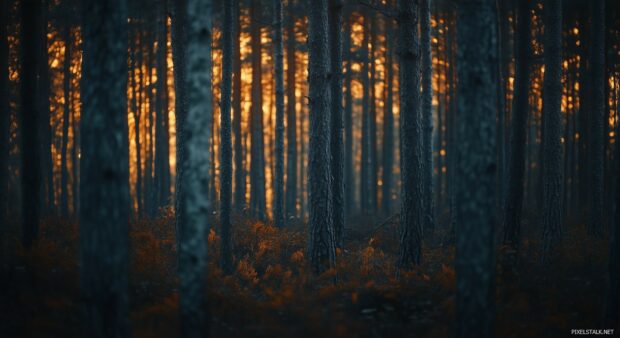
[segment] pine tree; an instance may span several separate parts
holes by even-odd
[[[287,171],[286,194],[286,217],[292,217],[297,216],[297,133],[295,85],[296,77],[296,33],[295,29],[294,0],[288,0],[288,18],[286,27],[288,39],[287,40],[287,131]]]
[[[283,17],[282,0],[273,0],[274,21],[273,42],[274,47],[275,90],[276,121],[275,132],[275,184],[273,206],[273,213],[274,223],[276,227],[282,227],[284,224],[284,108],[284,76],[283,33]]]
[[[423,147],[423,162],[422,160],[423,174],[424,214],[424,225],[423,229],[426,231],[432,231],[435,227],[434,223],[433,176],[433,156],[432,133],[433,129],[432,110],[432,66],[431,43],[431,0],[421,0],[420,20],[421,34],[422,66],[422,109]]]
[[[400,250],[398,263],[399,269],[407,269],[420,264],[421,258],[423,209],[422,172],[422,136],[420,96],[421,58],[418,29],[419,0],[399,0],[399,34],[398,38],[400,66],[400,130],[401,174],[401,206],[400,219],[401,227]]]
[[[233,85],[233,105],[234,115],[233,122],[234,144],[235,181],[235,209],[239,212],[243,210],[246,206],[246,181],[245,170],[243,162],[244,157],[243,148],[242,118],[241,89],[241,59],[240,40],[241,34],[240,11],[240,6],[238,1],[233,1],[233,21],[235,25],[235,32],[234,55],[233,66],[234,70]]]
[[[309,63],[308,69],[310,124],[308,171],[309,212],[310,237],[309,252],[311,265],[314,272],[318,273],[335,266],[335,239],[331,212],[329,136],[330,106],[330,67],[328,33],[328,0],[323,0],[308,1],[309,18],[308,37]]]
[[[456,298],[457,328],[457,338],[481,338],[493,336],[493,322],[494,275],[495,267],[493,253],[493,231],[495,223],[496,155],[495,143],[496,135],[497,56],[497,38],[495,26],[495,4],[493,0],[465,0],[459,2],[457,23],[458,67],[457,110],[464,113],[457,115],[456,132],[457,138],[456,149],[458,161],[456,165],[458,180],[455,187],[457,196],[456,257],[457,294]]]
[[[80,227],[80,276],[82,296],[85,301],[84,336],[95,337],[129,337],[128,267],[129,229],[129,171],[126,105],[127,75],[127,11],[125,0],[96,1],[92,0],[84,3],[82,14],[83,57],[81,95],[82,103],[81,136]]]

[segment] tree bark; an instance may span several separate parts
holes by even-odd
[[[80,211],[80,271],[81,289],[85,303],[84,336],[95,337],[129,337],[128,264],[129,173],[126,104],[127,76],[127,14],[125,1],[92,1],[84,2],[82,12],[83,60],[82,77],[81,160],[80,203],[82,207]]]
[[[282,0],[273,0],[273,8],[275,17],[273,42],[274,46],[274,56],[275,84],[276,88],[275,93],[276,106],[275,147],[275,186],[273,206],[273,213],[274,223],[276,227],[282,227],[284,224],[284,108],[284,72],[283,37],[283,17]]]
[[[212,2],[208,0],[188,0],[185,16],[186,21],[179,21],[180,25],[187,24],[187,47],[184,51],[187,63],[181,63],[186,75],[182,90],[187,90],[187,116],[183,124],[184,148],[183,177],[181,181],[182,199],[180,212],[184,223],[178,224],[180,237],[179,257],[181,337],[203,337],[209,334],[209,320],[206,303],[206,280],[208,219],[211,203],[209,196],[210,146],[212,118],[212,93],[211,88],[212,78],[211,61],[212,23]]]
[[[166,19],[167,9],[166,0],[158,0],[157,7],[157,15],[156,38],[157,42],[156,61],[156,71],[157,75],[155,105],[155,176],[154,180],[155,186],[155,208],[161,208],[168,204],[170,195],[170,174],[169,151],[168,112],[167,89],[167,24]]]
[[[63,115],[63,126],[61,156],[61,213],[63,217],[67,217],[69,214],[68,189],[69,191],[68,180],[69,175],[67,166],[68,156],[69,127],[70,107],[71,98],[70,95],[71,73],[71,47],[72,49],[71,28],[67,22],[64,28],[64,37],[65,48],[63,70],[63,92],[64,96]]]
[[[331,188],[333,225],[335,238],[336,247],[343,248],[345,218],[344,205],[343,148],[343,117],[342,94],[342,33],[341,29],[342,23],[342,8],[343,4],[341,0],[330,0],[329,23],[330,52],[331,60],[331,117],[330,148],[331,172],[332,181]]]
[[[297,147],[296,131],[297,127],[296,110],[295,82],[296,76],[296,34],[295,29],[294,0],[289,0],[288,7],[287,36],[288,36],[287,45],[287,141],[287,171],[286,194],[286,217],[293,217],[297,216]]]
[[[10,8],[8,0],[2,0],[0,3],[0,248],[0,278],[7,280],[5,273],[8,272],[8,229],[8,220],[9,214],[8,210],[9,200],[9,154],[10,132],[10,110],[9,75],[8,73],[9,65],[8,24],[9,17],[8,13]]]
[[[48,38],[47,34],[48,12],[48,0],[41,0],[41,7],[40,28],[38,38],[40,42],[37,47],[39,55],[38,70],[38,83],[37,83],[39,111],[40,116],[39,121],[40,145],[40,164],[41,176],[43,183],[40,187],[39,197],[41,202],[42,213],[49,214],[56,212],[54,184],[53,181],[53,163],[51,150],[52,138],[52,134],[50,122],[51,113],[50,108],[50,72],[48,60]]]
[[[400,85],[400,130],[401,174],[401,206],[400,219],[401,227],[400,250],[398,262],[399,269],[408,269],[421,263],[423,208],[423,191],[421,183],[422,177],[422,136],[420,96],[420,72],[421,60],[418,29],[419,0],[399,0],[399,33]]]
[[[385,62],[386,81],[385,100],[383,122],[383,145],[382,160],[383,174],[382,179],[383,183],[382,188],[382,210],[384,218],[390,215],[392,207],[392,179],[394,147],[394,127],[393,104],[393,87],[394,77],[393,54],[393,50],[395,46],[393,42],[393,25],[391,20],[386,20],[385,47],[385,54],[386,64]]]
[[[508,170],[508,189],[505,203],[504,226],[504,244],[513,250],[511,259],[516,259],[520,240],[521,217],[523,201],[526,158],[526,134],[529,106],[529,81],[531,46],[530,41],[531,27],[530,18],[531,0],[518,1],[517,8],[517,16],[515,78],[511,128],[511,143],[510,162]]]
[[[351,19],[347,16],[346,18],[344,39],[343,43],[344,57],[346,57],[346,72],[344,80],[346,89],[345,95],[344,120],[344,131],[345,143],[344,154],[345,158],[344,160],[345,198],[345,219],[350,218],[354,211],[355,201],[354,197],[355,185],[355,180],[353,160],[353,100],[351,88],[352,86],[352,69],[351,42]]]
[[[232,256],[231,226],[232,178],[232,153],[231,130],[231,105],[233,49],[233,17],[234,5],[233,0],[229,0],[224,3],[224,8],[222,30],[222,69],[220,115],[220,135],[221,139],[220,150],[220,203],[221,243],[221,264],[222,270],[226,273],[231,273],[233,269]]]
[[[242,99],[241,92],[242,88],[241,73],[241,52],[240,48],[241,28],[240,6],[238,1],[233,1],[234,10],[234,16],[233,20],[235,29],[234,57],[233,62],[234,74],[233,81],[233,104],[234,116],[233,121],[234,143],[235,182],[235,209],[239,212],[245,209],[246,205],[246,181],[244,163],[242,123]]]
[[[493,312],[495,263],[494,259],[493,230],[495,225],[496,155],[496,144],[497,72],[497,32],[495,26],[495,5],[493,0],[466,0],[459,2],[457,30],[458,50],[458,67],[457,110],[462,113],[457,116],[457,160],[458,181],[455,188],[457,195],[456,260],[457,292],[456,301],[457,315],[457,338],[481,338],[493,336]]]
[[[563,189],[563,147],[561,142],[562,132],[562,114],[561,110],[562,86],[562,0],[547,0],[544,4],[544,52],[545,64],[543,98],[543,146],[544,161],[542,163],[543,175],[542,179],[543,187],[543,261],[560,239],[562,231],[561,227],[562,221]]]
[[[432,65],[431,42],[431,0],[421,0],[421,8],[420,15],[422,62],[422,104],[423,152],[423,160],[422,164],[423,170],[423,178],[422,182],[423,186],[424,214],[424,231],[431,231],[435,228],[434,221],[433,182],[433,156],[432,133],[433,129],[432,112]]]
[[[310,119],[309,140],[308,181],[310,225],[310,237],[309,250],[311,266],[315,273],[321,273],[327,269],[335,267],[335,239],[332,219],[330,165],[329,141],[330,129],[329,123],[331,99],[330,90],[330,69],[328,29],[328,0],[323,0],[308,1],[309,18],[308,41],[309,58],[308,71]]]
[[[250,184],[251,194],[250,199],[251,209],[254,216],[262,220],[266,220],[265,185],[265,171],[264,148],[263,125],[262,94],[262,54],[260,21],[260,4],[259,0],[251,0],[250,12],[251,24],[252,78],[252,85],[251,126],[252,137],[251,144],[251,167]]]

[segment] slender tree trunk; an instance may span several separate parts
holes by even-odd
[[[607,303],[605,323],[607,328],[613,328],[620,331],[620,181],[616,176],[615,188],[615,198],[616,202],[615,217],[611,231],[609,266],[609,287],[607,299]],[[620,124],[617,124],[615,138],[615,170],[616,174],[620,172],[620,143]]]
[[[431,0],[421,0],[420,22],[421,32],[422,73],[422,102],[423,154],[423,160],[422,164],[424,176],[422,182],[423,186],[424,212],[424,231],[431,231],[435,228],[434,221],[433,180],[433,156],[432,133],[433,129],[432,112],[432,65],[431,42]]]
[[[332,218],[329,142],[330,128],[330,97],[330,63],[328,29],[328,0],[308,1],[309,18],[308,39],[309,61],[308,71],[309,93],[310,123],[308,172],[309,207],[310,221],[310,236],[309,251],[311,266],[316,274],[335,266],[335,239]]]
[[[141,51],[138,49],[136,41],[132,41],[131,44],[132,48],[130,77],[131,81],[132,98],[131,102],[134,120],[134,140],[136,148],[136,188],[135,186],[136,193],[137,207],[136,214],[138,218],[142,216],[143,209],[142,180],[142,166],[140,129],[141,111],[141,105],[138,101],[138,84],[135,78],[135,71],[136,67],[141,67]]]
[[[92,0],[84,3],[82,13],[84,20],[82,27],[83,45],[82,97],[81,140],[81,207],[80,215],[81,289],[85,303],[84,336],[95,337],[129,337],[128,264],[129,175],[127,123],[126,116],[127,62],[127,20],[126,3],[122,0],[104,2]]]
[[[364,12],[364,33],[362,43],[363,62],[361,78],[363,87],[362,108],[361,154],[360,175],[360,211],[366,215],[372,214],[372,177],[371,172],[372,160],[370,152],[371,144],[371,119],[370,104],[371,90],[370,67],[371,57],[370,53],[371,19],[371,10],[367,9]]]
[[[232,254],[231,227],[232,169],[231,118],[230,114],[231,108],[231,98],[233,51],[233,38],[234,0],[229,0],[224,3],[224,8],[222,30],[222,69],[220,115],[220,131],[221,135],[220,154],[220,204],[221,242],[221,265],[222,269],[225,273],[229,273],[233,271]]]
[[[481,338],[493,336],[493,320],[494,280],[495,262],[494,258],[493,231],[495,225],[496,155],[495,144],[496,140],[497,76],[497,32],[495,26],[495,5],[493,0],[466,0],[459,2],[458,10],[457,36],[458,52],[458,85],[457,103],[458,111],[463,113],[458,115],[457,131],[458,181],[455,188],[457,192],[456,268],[457,280],[457,338]]]
[[[0,3],[0,225],[0,262],[0,278],[5,278],[4,273],[7,267],[6,257],[8,253],[7,245],[9,188],[9,153],[10,131],[9,81],[9,52],[8,37],[7,33],[8,29],[9,11],[9,0],[2,0]]]
[[[156,63],[156,71],[157,75],[155,105],[155,178],[155,207],[158,208],[168,205],[170,192],[170,182],[169,147],[168,143],[169,136],[167,118],[168,120],[167,93],[167,32],[166,13],[167,11],[166,0],[158,0],[157,9],[157,15],[156,38],[157,42]]]
[[[284,72],[283,37],[283,17],[282,0],[273,0],[273,8],[275,17],[274,22],[274,33],[273,31],[275,82],[276,87],[275,94],[276,113],[275,140],[275,186],[273,206],[273,213],[274,223],[276,227],[282,227],[284,224],[284,108]]]
[[[383,175],[382,179],[383,183],[382,188],[382,208],[383,216],[386,217],[390,214],[392,207],[392,176],[394,148],[394,134],[393,97],[394,68],[393,63],[393,50],[395,46],[393,42],[393,26],[391,20],[386,20],[385,47],[385,57],[386,61],[385,65],[386,79],[385,99],[383,123],[383,146],[382,159]],[[346,94],[350,97],[350,93]]]
[[[401,179],[401,206],[400,219],[401,227],[400,250],[398,263],[399,269],[408,269],[421,263],[423,208],[422,171],[422,134],[420,96],[420,73],[421,60],[418,29],[419,0],[399,0],[399,33],[400,83],[400,125]]]
[[[331,131],[330,136],[331,175],[332,179],[331,189],[332,197],[332,213],[336,247],[343,248],[345,218],[344,205],[343,148],[343,127],[342,80],[342,7],[343,5],[341,0],[330,0],[329,23],[329,27],[331,66],[331,116],[330,127]]]
[[[246,205],[246,182],[243,159],[244,159],[243,146],[242,121],[242,106],[241,102],[242,98],[241,93],[242,88],[241,73],[241,52],[240,48],[241,28],[241,21],[240,6],[238,1],[233,1],[234,11],[233,23],[235,28],[235,42],[233,48],[234,53],[233,66],[234,70],[233,85],[233,104],[234,116],[233,121],[234,143],[235,179],[235,209],[239,212],[245,209]]]
[[[370,203],[372,214],[374,216],[379,207],[378,200],[378,187],[377,189],[378,175],[377,146],[377,126],[376,117],[377,113],[376,104],[376,92],[375,88],[376,80],[376,66],[375,57],[377,46],[377,16],[373,14],[370,21],[370,48],[369,61],[370,72],[369,79],[370,93],[369,97],[370,101],[369,110],[369,126],[368,130],[369,134],[369,178],[368,176],[369,181]]]
[[[211,85],[212,81],[211,58],[212,24],[211,12],[213,3],[209,0],[188,0],[186,11],[186,22],[180,20],[179,25],[187,24],[187,49],[185,50],[187,63],[181,64],[186,75],[182,90],[187,90],[187,118],[184,122],[182,131],[185,138],[183,146],[185,155],[182,184],[181,204],[182,224],[178,224],[180,237],[179,257],[181,337],[203,337],[208,335],[209,325],[206,302],[206,279],[208,216],[211,209],[211,203],[208,197],[209,190],[210,147],[212,116],[212,96]]]
[[[591,53],[590,61],[591,65],[590,73],[591,75],[590,101],[591,107],[590,122],[590,150],[589,148],[591,171],[591,183],[590,212],[588,225],[589,233],[597,236],[602,235],[603,229],[603,223],[604,203],[603,199],[604,189],[604,145],[605,139],[604,130],[604,126],[606,122],[606,116],[604,108],[605,102],[605,45],[604,41],[605,33],[605,0],[596,0],[591,3],[592,7]]]
[[[287,36],[288,34],[287,47],[287,171],[286,194],[286,217],[297,217],[297,146],[296,131],[297,127],[296,114],[296,98],[295,94],[296,68],[296,38],[294,8],[295,0],[289,0],[288,7]]]
[[[68,180],[69,175],[67,166],[68,158],[69,124],[71,98],[70,100],[71,66],[71,46],[72,42],[71,37],[71,28],[68,22],[64,28],[64,37],[65,47],[63,71],[63,92],[64,96],[63,119],[63,133],[61,155],[61,213],[63,217],[67,217],[69,214],[68,189],[69,191]]]
[[[517,35],[515,78],[511,128],[511,149],[507,192],[504,219],[504,244],[513,250],[511,259],[516,259],[519,246],[522,208],[523,203],[526,157],[526,136],[529,105],[529,81],[531,48],[530,39],[531,30],[530,17],[531,0],[518,1],[517,8]]]
[[[543,185],[543,236],[544,240],[543,251],[543,260],[560,239],[561,235],[563,191],[563,147],[561,142],[562,132],[562,114],[561,110],[562,86],[562,0],[547,0],[544,4],[544,18],[545,34],[544,38],[545,62],[543,97],[543,127],[544,131],[543,138],[543,152],[544,156],[542,181]]]
[[[251,126],[252,137],[251,148],[251,170],[250,181],[251,195],[250,197],[251,209],[254,216],[262,220],[266,219],[265,192],[264,144],[263,133],[262,86],[261,79],[262,55],[261,38],[259,21],[260,5],[259,0],[251,0],[250,14],[251,22],[251,39],[252,61],[252,85]]]
[[[40,116],[39,125],[41,156],[40,165],[41,175],[43,182],[40,187],[40,195],[42,212],[48,214],[55,212],[55,195],[53,179],[53,165],[51,149],[52,139],[50,120],[51,113],[50,108],[50,78],[48,60],[48,38],[47,34],[48,12],[48,0],[43,0],[41,3],[42,8],[41,12],[39,36],[40,41],[38,47],[39,58],[40,62],[37,63],[38,71],[38,81],[37,88],[39,95],[38,100]]]
[[[345,96],[344,121],[344,134],[345,139],[344,160],[345,198],[345,219],[349,219],[353,213],[355,204],[354,198],[355,184],[355,180],[353,160],[353,115],[352,78],[352,58],[350,49],[351,41],[351,19],[347,16],[346,18],[343,50],[347,60],[346,65],[346,72],[344,81],[346,89]]]
[[[40,135],[38,131],[41,117],[38,99],[37,90],[37,77],[38,63],[41,62],[39,49],[41,24],[41,2],[37,0],[26,0],[21,3],[21,69],[24,70],[20,80],[21,84],[21,126],[22,142],[21,147],[22,167],[22,245],[29,249],[38,236],[40,209],[39,195],[41,179],[40,148]]]

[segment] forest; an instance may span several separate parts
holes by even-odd
[[[0,0],[0,337],[428,337],[553,337],[620,334],[620,145],[620,8],[617,0]]]

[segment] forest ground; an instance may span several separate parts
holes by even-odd
[[[338,269],[315,277],[307,270],[305,254],[307,231],[303,224],[294,221],[286,229],[277,229],[267,224],[237,216],[233,219],[236,269],[231,276],[224,276],[219,268],[219,229],[211,230],[208,240],[209,248],[208,287],[212,337],[450,337],[454,335],[455,289],[454,250],[445,227],[441,227],[425,239],[422,265],[414,271],[404,273],[396,280],[395,262],[398,252],[397,218],[371,223],[352,222],[355,226],[347,230],[345,250],[338,252]],[[598,328],[604,307],[607,273],[607,240],[589,239],[582,224],[567,224],[563,244],[547,264],[540,263],[539,234],[532,216],[524,218],[524,236],[517,267],[508,271],[502,269],[503,249],[498,245],[496,296],[496,337],[568,337],[571,328]],[[14,235],[8,250],[13,268],[0,287],[2,299],[0,303],[0,337],[71,337],[80,335],[80,306],[78,272],[78,231],[76,223],[57,219],[47,219],[43,222],[38,243],[29,251],[22,249]],[[178,296],[176,271],[176,248],[174,236],[174,218],[171,212],[164,212],[158,219],[131,222],[130,298],[132,334],[136,337],[174,337],[178,335]]]

